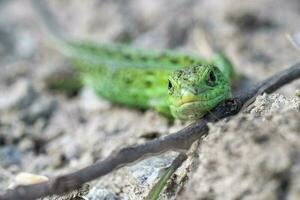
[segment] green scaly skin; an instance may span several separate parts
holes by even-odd
[[[202,117],[203,115],[230,96],[230,79],[233,75],[232,65],[226,57],[222,54],[218,54],[213,61],[205,60],[197,56],[170,51],[153,51],[137,49],[123,45],[105,45],[83,42],[65,42],[62,49],[60,47],[61,52],[68,56],[73,60],[75,65],[81,73],[84,84],[93,89],[99,95],[115,103],[136,108],[143,109],[151,108],[167,116],[177,118],[181,120],[194,120]]]

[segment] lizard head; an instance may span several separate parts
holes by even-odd
[[[174,117],[185,121],[199,119],[210,110],[216,106],[230,96],[230,85],[229,81],[215,65],[202,64],[180,69],[173,72],[169,78],[168,86],[170,107],[171,112]]]

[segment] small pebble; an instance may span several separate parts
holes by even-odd
[[[41,98],[38,100],[27,109],[23,110],[20,114],[20,119],[28,124],[33,124],[36,120],[41,118],[47,120],[55,110],[57,105],[56,102],[50,99],[46,98]]]
[[[15,84],[10,87],[10,89],[4,92],[2,90],[0,93],[0,111],[11,110],[16,110],[25,108],[33,103],[37,97],[37,94],[32,84],[29,80],[25,79],[19,79]]]
[[[88,199],[91,200],[101,200],[99,199],[108,200],[120,200],[120,198],[116,196],[116,195],[109,191],[105,189],[92,188],[87,196]]]
[[[40,183],[44,182],[49,181],[49,178],[45,176],[39,175],[34,174],[25,172],[22,172],[18,174],[17,175],[15,178],[15,184],[18,185],[27,185]]]
[[[8,146],[1,147],[0,150],[0,166],[1,166],[5,168],[14,165],[20,165],[21,163],[22,154],[15,146],[11,145],[6,145]]]

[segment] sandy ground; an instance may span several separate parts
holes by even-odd
[[[49,79],[63,73],[73,73],[69,62],[56,52],[49,41],[47,33],[32,10],[29,1],[15,0],[0,0],[0,188],[1,192],[14,183],[16,175],[20,172],[30,172],[51,177],[79,169],[107,156],[112,151],[128,145],[140,143],[178,130],[185,125],[178,122],[171,124],[163,117],[150,110],[143,112],[114,105],[97,97],[88,89],[84,87],[70,96],[48,90]],[[64,30],[74,37],[103,42],[111,41],[128,42],[140,47],[159,49],[168,48],[207,56],[207,49],[203,47],[199,33],[202,24],[206,24],[216,43],[223,48],[235,65],[238,73],[246,77],[252,82],[261,80],[297,61],[300,53],[291,46],[285,36],[286,33],[297,31],[300,26],[300,2],[296,0],[285,1],[275,0],[236,1],[228,0],[193,1],[189,0],[130,0],[122,1],[94,0],[52,1],[48,0],[51,8],[59,20]],[[231,119],[211,126],[210,134],[201,144],[197,151],[197,155],[189,159],[176,173],[161,198],[162,199],[297,199],[300,194],[299,98],[294,97],[295,88],[300,88],[300,82],[296,81],[280,90],[278,95],[263,95],[246,111]],[[150,189],[166,167],[172,162],[176,153],[170,152],[126,167],[95,181],[90,184],[89,199],[141,199],[147,195]]]

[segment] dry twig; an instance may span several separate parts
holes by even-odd
[[[33,185],[23,186],[19,186],[12,190],[7,191],[5,194],[0,195],[0,200],[14,200],[19,199],[26,200],[30,200],[54,194],[60,194],[79,188],[82,184],[107,174],[116,169],[150,155],[161,153],[170,150],[187,150],[193,142],[208,134],[207,122],[215,122],[221,119],[237,114],[242,108],[247,106],[253,102],[257,96],[263,93],[270,93],[300,77],[300,63],[297,63],[289,68],[278,73],[241,94],[228,100],[215,108],[212,112],[208,114],[203,118],[191,124],[185,128],[177,132],[158,139],[154,140],[138,145],[124,148],[118,151],[113,153],[105,159],[97,162],[87,167],[72,173],[57,177],[47,182]]]

